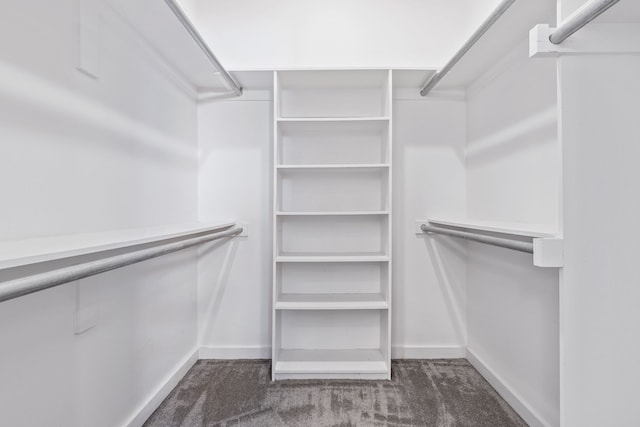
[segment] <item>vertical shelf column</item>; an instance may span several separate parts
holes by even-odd
[[[273,202],[273,247],[272,376],[274,380],[321,378],[390,379],[391,265],[392,224],[391,220],[392,92],[392,76],[389,70],[281,71],[274,73]]]

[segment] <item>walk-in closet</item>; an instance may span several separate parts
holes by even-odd
[[[640,199],[640,3],[636,0],[237,0],[3,0],[0,25],[0,427],[380,426],[479,427],[640,427],[638,397],[640,346],[640,281],[637,271]]]

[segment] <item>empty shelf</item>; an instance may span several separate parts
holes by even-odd
[[[278,300],[275,307],[278,310],[290,309],[291,310],[316,310],[371,309],[388,309],[389,305],[382,293],[350,293],[338,294],[334,293],[332,294],[282,294],[278,296]]]
[[[436,225],[441,225],[466,229],[514,235],[528,237],[551,237],[557,234],[556,228],[547,225],[503,222],[476,220],[452,220],[428,219],[427,222]]]
[[[283,374],[332,374],[338,376],[342,374],[373,374],[388,375],[388,368],[382,353],[381,349],[281,349],[274,369],[276,375]]]
[[[123,229],[92,233],[76,234],[19,240],[5,241],[0,244],[0,269],[9,268],[30,264],[45,262],[117,249],[182,237],[192,234],[227,228],[234,225],[234,221],[220,221],[216,222],[181,224],[144,228]]]
[[[278,216],[351,216],[374,215],[388,215],[390,211],[307,211],[279,211],[275,214]]]
[[[319,164],[297,165],[281,165],[277,166],[277,169],[284,172],[291,171],[296,172],[318,170],[325,170],[368,171],[384,170],[389,168],[389,164],[384,164]]]
[[[311,253],[295,252],[291,253],[287,252],[281,254],[276,257],[276,262],[384,262],[389,261],[389,257],[386,255],[379,252],[363,253]]]
[[[277,122],[364,122],[368,121],[379,122],[388,121],[391,119],[386,116],[381,116],[377,117],[281,117],[277,118]]]

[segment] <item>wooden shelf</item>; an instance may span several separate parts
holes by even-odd
[[[285,68],[277,69],[279,77],[279,85],[282,90],[300,89],[304,90],[313,89],[329,90],[342,89],[358,89],[379,88],[385,85],[387,78],[388,68],[384,67],[367,67],[363,68],[359,67],[347,68]]]
[[[391,119],[386,116],[381,116],[379,117],[278,117],[276,122],[308,122],[312,123],[325,122],[387,122]]]
[[[478,231],[488,233],[496,233],[520,237],[531,238],[533,245],[533,265],[540,267],[550,267],[555,268],[563,266],[564,260],[563,238],[555,227],[542,224],[535,224],[515,223],[488,221],[468,220],[450,220],[431,219],[427,220],[418,220],[415,224],[415,230],[416,234],[425,234],[419,227],[423,224],[428,223],[438,226],[454,227],[467,231]]]
[[[342,253],[332,252],[330,253],[285,253],[281,254],[276,257],[276,262],[356,262],[385,262],[389,261],[389,257],[381,253]]]
[[[274,206],[273,227],[274,239],[272,359],[272,379],[340,378],[345,379],[390,379],[390,306],[387,296],[391,294],[390,241],[392,128],[391,124],[392,76],[388,70],[275,72],[274,80]]]
[[[90,254],[109,250],[120,249],[132,246],[181,237],[191,234],[227,228],[234,225],[234,221],[219,221],[221,222],[181,224],[146,228],[125,229],[94,233],[76,234],[0,242],[0,269],[8,268]]]
[[[379,374],[382,379],[387,378],[389,368],[380,349],[280,349],[274,368],[274,373],[279,380],[288,378],[295,379],[297,374],[306,379],[318,374],[318,377],[339,378],[343,375],[350,377],[360,374],[367,375],[367,379],[373,374]]]
[[[528,237],[554,237],[558,232],[552,227],[547,225],[503,222],[475,220],[445,220],[432,218],[425,221],[435,225],[440,225],[465,229],[505,234]]]
[[[341,294],[334,293],[330,294],[282,294],[278,296],[275,308],[277,310],[353,310],[388,309],[389,305],[383,294],[379,293],[347,293]]]
[[[299,211],[297,212],[279,211],[275,213],[278,216],[380,216],[389,215],[389,211],[332,211],[334,212],[315,211],[305,212]]]
[[[389,164],[312,164],[308,165],[280,165],[276,166],[277,169],[284,172],[291,171],[297,172],[319,170],[335,170],[372,171],[389,169]]]
[[[332,263],[343,262],[347,263],[368,262],[389,262],[389,256],[338,256],[326,255],[324,256],[279,256],[276,258],[276,262],[283,263],[287,262],[291,263],[295,262],[302,263]]]

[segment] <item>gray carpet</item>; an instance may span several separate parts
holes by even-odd
[[[146,427],[241,426],[423,426],[485,426],[489,427],[526,426],[525,422],[504,402],[494,390],[465,359],[449,360],[414,360],[392,361],[392,381],[356,381],[336,380],[270,381],[270,360],[198,361],[145,424]]]

